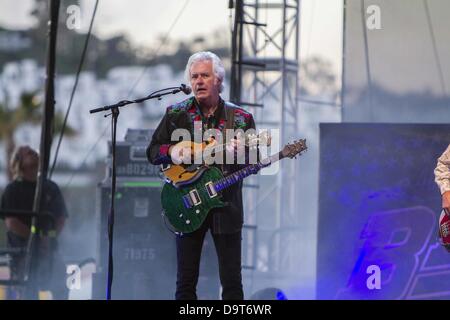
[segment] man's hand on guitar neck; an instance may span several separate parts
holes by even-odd
[[[447,191],[442,194],[442,207],[448,216],[449,214],[450,216],[450,191]]]

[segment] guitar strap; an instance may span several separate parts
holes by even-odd
[[[235,115],[234,111],[234,107],[227,103],[225,103],[224,106],[226,109],[226,120],[225,131],[223,135],[224,143],[226,143],[233,137],[227,137],[227,129],[234,129],[234,115]],[[221,168],[222,168],[222,172],[225,176],[227,173],[226,168],[222,163]]]
[[[225,129],[234,129],[234,107],[233,107],[229,105],[225,104],[227,120],[226,121],[226,125]]]

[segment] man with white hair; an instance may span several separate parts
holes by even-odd
[[[186,77],[192,88],[194,96],[167,108],[166,113],[155,131],[147,151],[147,155],[150,162],[155,165],[162,164],[180,163],[186,156],[187,151],[173,146],[179,141],[171,141],[172,132],[177,129],[187,129],[194,138],[194,128],[201,127],[203,137],[203,132],[209,129],[214,129],[224,133],[226,129],[256,129],[253,117],[250,113],[222,99],[220,95],[224,87],[225,70],[221,61],[213,52],[197,52],[189,58],[185,72]],[[243,299],[241,268],[241,237],[243,222],[242,187],[242,180],[222,192],[223,201],[227,203],[225,207],[212,209],[201,227],[194,232],[177,235],[176,239],[177,253],[177,280],[176,299],[197,299],[196,289],[199,273],[200,258],[203,243],[206,232],[210,230],[213,237],[218,258],[220,278],[222,289],[222,299],[231,299],[236,300]],[[226,175],[235,171],[242,167],[236,163],[214,164]],[[234,153],[242,147],[240,139],[231,139],[226,151]]]

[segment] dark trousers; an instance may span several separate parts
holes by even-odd
[[[205,235],[209,228],[210,219],[207,219],[200,229],[188,234],[184,234],[176,237],[177,255],[177,286],[175,298],[178,300],[197,300],[196,289],[199,273],[201,253]],[[241,231],[229,234],[212,234],[218,258],[220,279],[222,287],[222,300],[243,300],[243,295],[241,269]]]

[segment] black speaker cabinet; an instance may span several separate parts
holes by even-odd
[[[113,271],[112,299],[172,299],[175,291],[176,273],[176,259],[175,236],[166,227],[161,216],[160,194],[163,181],[126,181],[120,180],[117,185],[115,204],[115,216],[113,246]],[[100,206],[100,213],[98,217],[99,226],[98,261],[97,273],[94,278],[93,299],[104,299],[106,295],[106,283],[108,268],[108,242],[107,221],[110,208],[111,192],[110,185],[106,183],[99,186]]]
[[[161,215],[162,211],[160,198],[163,182],[158,166],[151,165],[147,160],[145,151],[152,136],[153,130],[128,129],[125,141],[119,141],[117,145],[116,160],[117,177],[115,203],[115,213],[113,245],[113,281],[111,293],[112,299],[174,299],[176,286],[176,242],[175,235],[169,231]],[[92,299],[106,299],[106,294],[108,267],[108,215],[110,211],[111,195],[111,169],[109,165],[105,180],[98,186],[97,202],[98,206],[97,211],[98,236],[97,247],[97,271],[93,276]],[[212,239],[208,233],[204,243],[200,268],[200,275],[197,290],[198,299],[219,299],[220,288],[216,255]]]
[[[176,253],[175,236],[167,228],[161,216],[162,210],[160,200],[162,181],[155,181],[141,182],[120,180],[117,184],[113,246],[113,272],[112,299],[139,300],[170,300],[174,299],[176,287]],[[93,276],[93,299],[106,299],[106,294],[108,263],[108,246],[107,219],[110,209],[110,185],[99,185],[100,208],[98,217],[99,229],[97,254],[98,260],[97,271]],[[212,238],[208,232],[203,247],[197,293],[199,299],[215,300],[220,298],[220,285],[217,262],[217,258]]]

